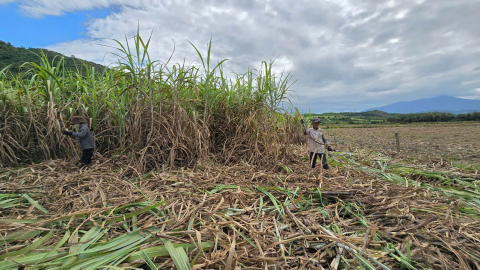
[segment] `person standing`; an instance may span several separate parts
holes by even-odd
[[[303,131],[304,135],[308,136],[309,144],[310,160],[311,168],[314,169],[316,165],[317,158],[320,158],[323,168],[324,169],[328,169],[330,168],[327,161],[326,154],[326,150],[333,151],[333,149],[328,145],[328,141],[326,137],[326,131],[319,128],[320,122],[320,118],[312,118],[312,128],[306,129],[305,125],[303,125]],[[301,124],[304,124],[303,119]]]
[[[88,164],[91,164],[94,151],[94,140],[89,128],[87,122],[85,118],[80,116],[73,116],[71,121],[71,125],[76,127],[77,132],[67,131],[69,130],[64,130],[62,133],[65,135],[77,137],[79,146],[82,151],[82,155],[80,161],[80,168],[81,168]]]

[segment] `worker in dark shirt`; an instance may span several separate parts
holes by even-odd
[[[85,118],[80,116],[74,116],[71,121],[71,125],[76,127],[77,132],[72,132],[65,129],[62,134],[77,137],[78,139],[79,146],[82,151],[82,155],[80,161],[80,168],[81,168],[88,164],[91,164],[91,160],[94,152],[94,140],[89,128],[87,122]]]

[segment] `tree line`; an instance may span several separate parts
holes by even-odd
[[[401,114],[392,114],[387,120],[388,122],[393,123],[404,123],[425,122],[441,122],[464,121],[480,121],[480,112],[476,112],[454,115],[456,114],[441,112],[429,112],[427,113],[423,113]]]

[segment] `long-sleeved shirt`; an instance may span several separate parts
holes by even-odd
[[[313,128],[309,128],[306,132],[307,137],[308,135],[309,143],[309,152],[322,153],[326,152],[325,151],[325,145],[329,143],[328,142],[325,134],[325,130],[321,129],[316,130]]]
[[[80,124],[80,126],[78,132],[73,132],[72,135],[78,138],[78,142],[81,150],[92,149],[94,149],[94,142],[93,137],[87,125],[85,124]]]

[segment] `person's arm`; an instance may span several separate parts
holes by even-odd
[[[325,134],[327,133],[323,132],[322,133],[322,139],[325,145],[328,145],[328,141]]]
[[[88,132],[88,127],[86,125],[82,125],[79,130],[78,132],[73,132],[72,135],[73,136],[80,138],[83,138],[87,136]]]
[[[335,151],[328,143],[328,141],[325,134],[327,133],[324,133],[326,132],[322,133],[322,139],[324,142],[325,146],[328,151]]]

